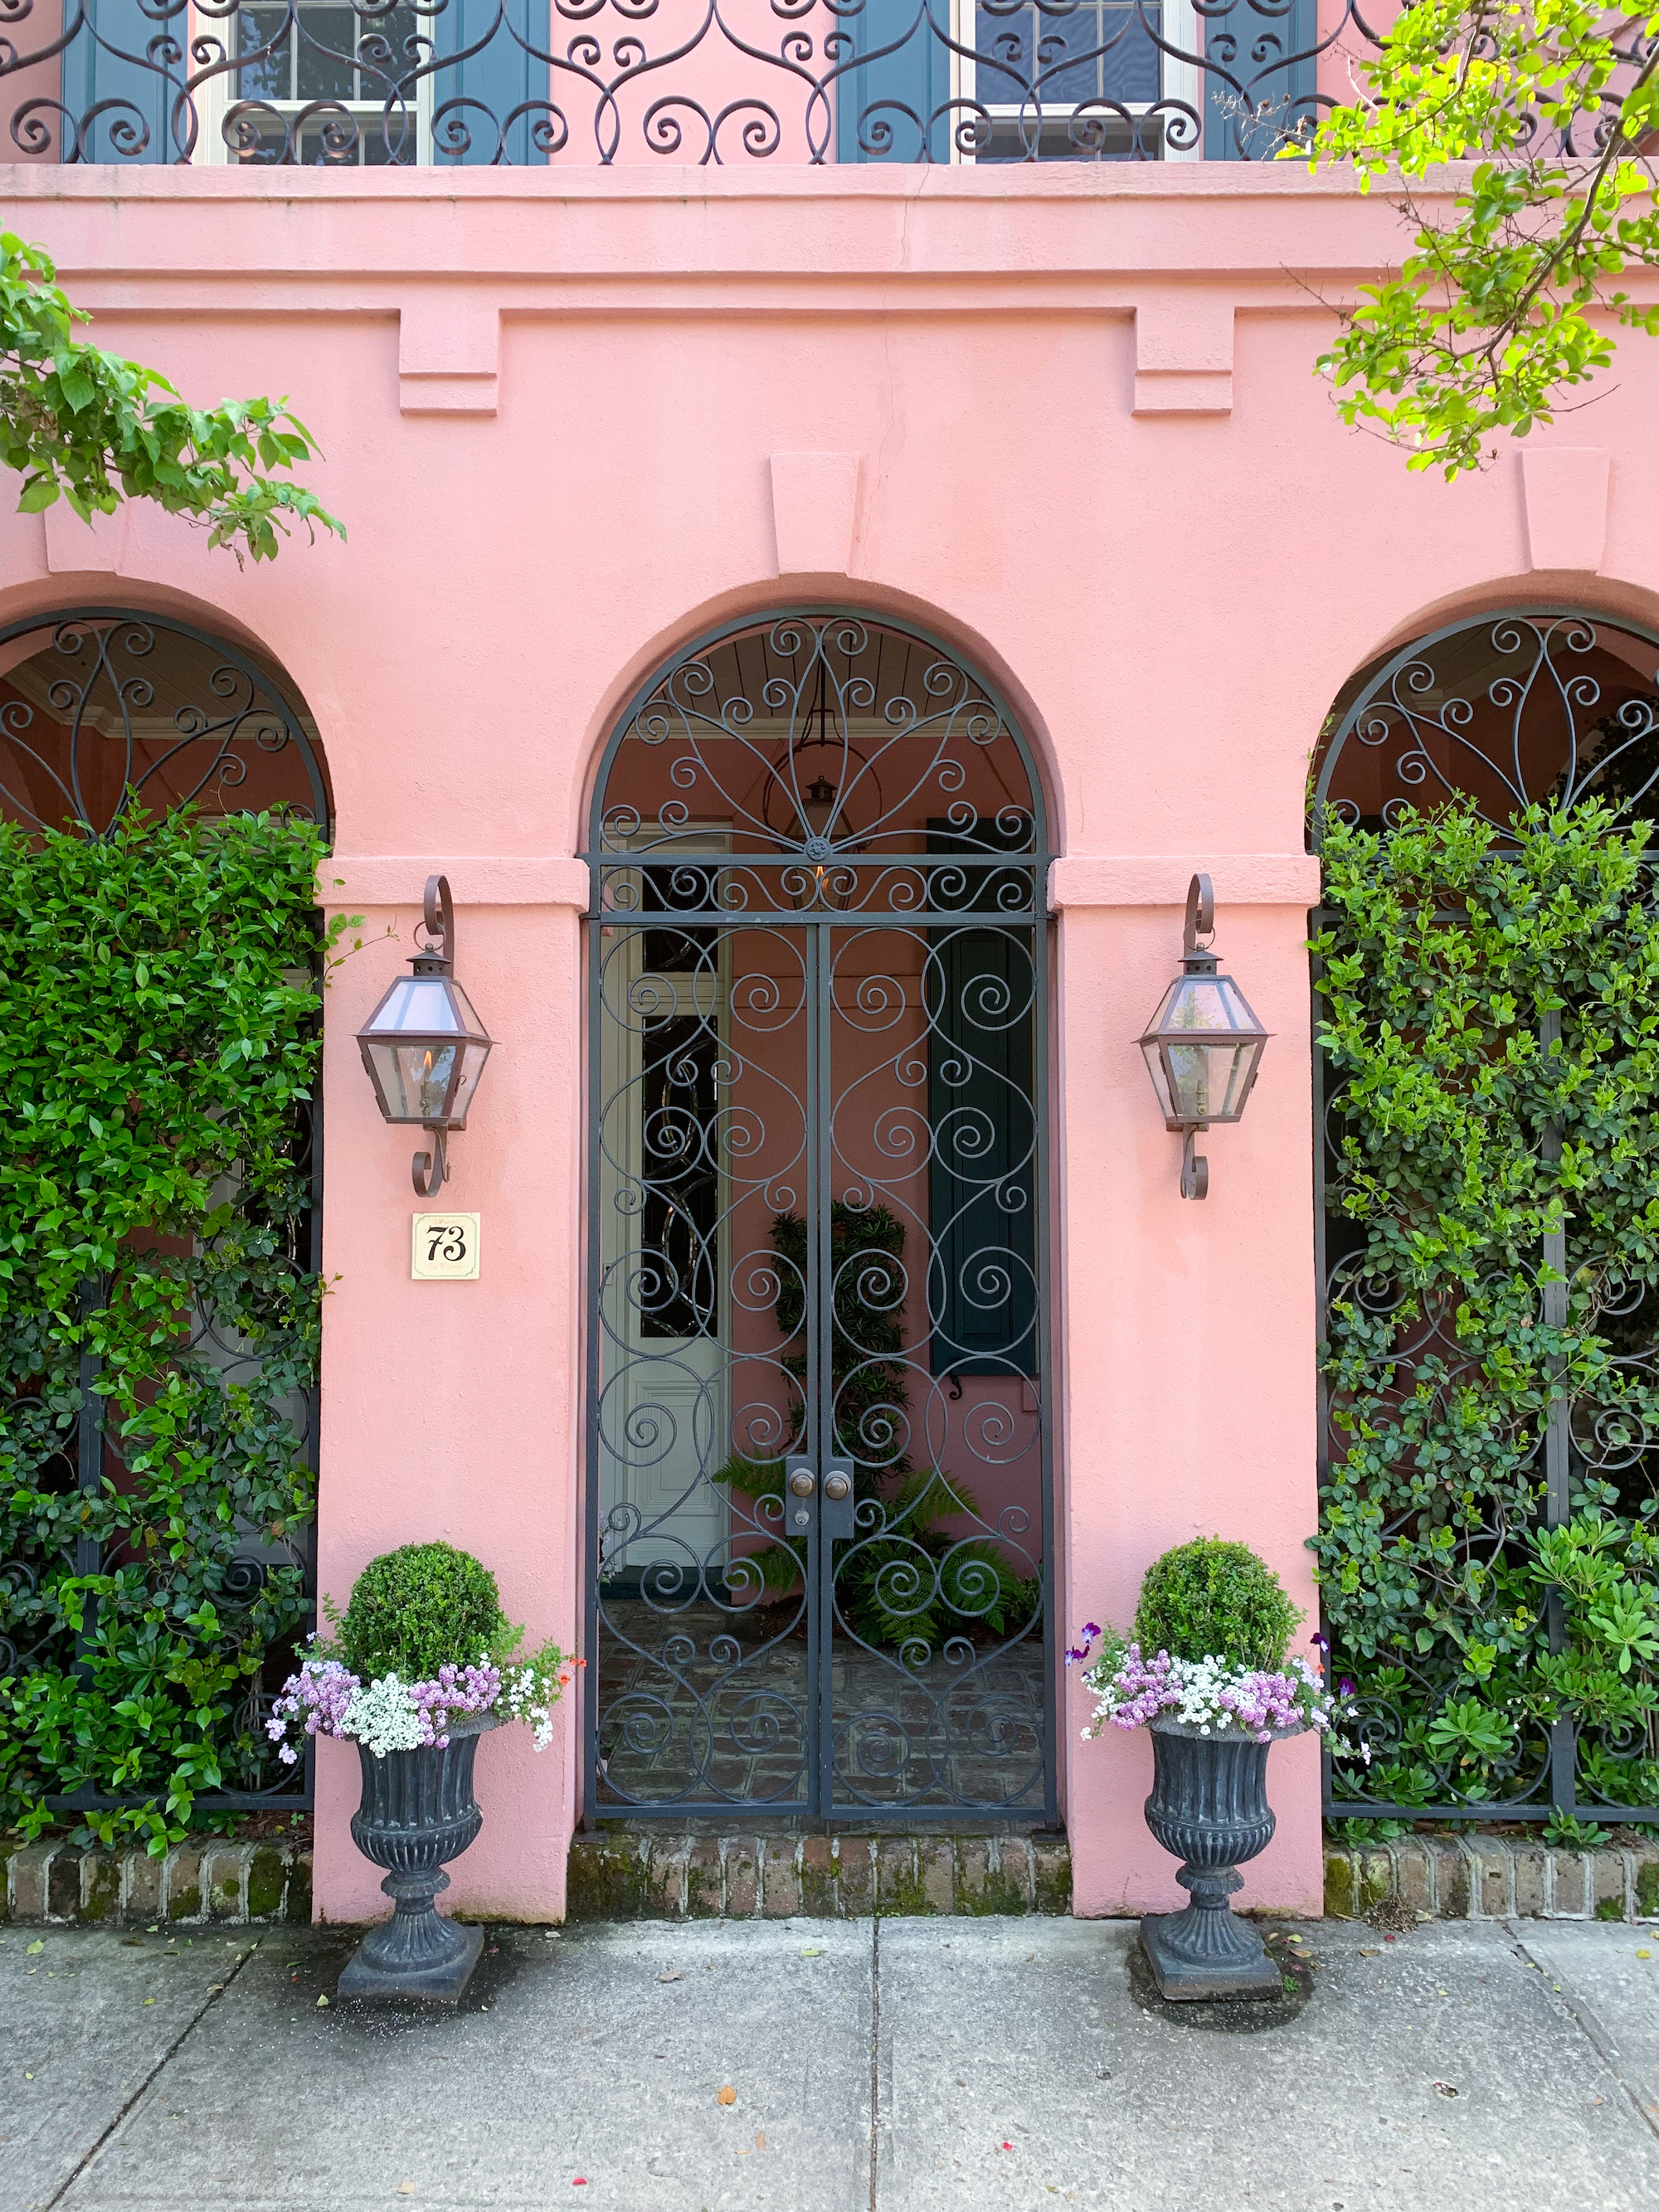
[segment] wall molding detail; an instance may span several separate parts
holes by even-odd
[[[775,574],[781,577],[794,574],[854,574],[861,459],[858,453],[819,452],[772,453],[769,460],[775,539]]]
[[[1132,854],[1073,854],[1057,858],[1050,864],[1049,903],[1052,909],[1113,907],[1184,907],[1191,876],[1201,871],[1211,875],[1217,906],[1260,904],[1312,908],[1320,897],[1321,874],[1318,859],[1304,854],[1206,853],[1186,856]]]
[[[414,294],[400,307],[398,359],[400,410],[405,415],[495,416],[498,404],[501,311],[494,298],[445,287]]]
[[[1594,574],[1600,569],[1605,553],[1610,491],[1610,453],[1604,449],[1547,448],[1523,451],[1520,456],[1522,491],[1529,568],[1535,570],[1575,570]]]
[[[1133,411],[1136,415],[1229,415],[1233,407],[1234,302],[1209,291],[1183,290],[1153,293],[1138,301],[1135,313],[1135,375]]]
[[[456,906],[541,906],[588,909],[592,882],[586,864],[569,855],[449,855],[420,856],[333,854],[319,864],[316,903],[330,908],[420,908],[427,877],[439,872],[447,876]]]

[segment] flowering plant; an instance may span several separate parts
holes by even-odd
[[[1288,1658],[1278,1670],[1258,1668],[1212,1656],[1186,1661],[1161,1650],[1148,1660],[1139,1645],[1092,1623],[1085,1625],[1083,1645],[1066,1652],[1066,1664],[1087,1664],[1097,1642],[1103,1647],[1083,1678],[1097,1699],[1095,1713],[1081,1732],[1085,1741],[1099,1735],[1106,1723],[1131,1729],[1164,1717],[1206,1735],[1243,1735],[1267,1742],[1278,1733],[1331,1728],[1334,1703],[1315,1669],[1300,1656]]]
[[[461,1668],[447,1663],[430,1679],[404,1683],[394,1671],[364,1684],[332,1650],[316,1638],[274,1704],[266,1729],[283,1764],[295,1764],[298,1755],[289,1733],[362,1740],[377,1758],[390,1751],[448,1745],[452,1716],[490,1712],[532,1725],[536,1751],[545,1750],[552,1741],[552,1709],[571,1677],[571,1663],[552,1642],[528,1658],[495,1662],[487,1652]]]
[[[489,1713],[532,1724],[536,1750],[545,1750],[552,1740],[552,1711],[575,1666],[551,1640],[530,1655],[520,1653],[524,1630],[509,1626],[501,1609],[494,1577],[477,1560],[443,1543],[408,1546],[372,1561],[359,1577],[343,1616],[325,1599],[324,1607],[337,1633],[331,1642],[313,1634],[296,1670],[285,1682],[265,1726],[282,1762],[292,1765],[299,1755],[290,1736],[324,1735],[362,1741],[378,1759],[392,1751],[447,1746],[453,1717]]]
[[[1129,1729],[1165,1717],[1206,1735],[1243,1735],[1267,1742],[1276,1735],[1312,1729],[1327,1733],[1351,1711],[1354,1685],[1345,1680],[1333,1696],[1318,1667],[1288,1653],[1289,1641],[1303,1618],[1269,1567],[1245,1546],[1216,1538],[1197,1538],[1163,1554],[1145,1574],[1130,1638],[1088,1622],[1081,1646],[1067,1650],[1066,1664],[1087,1666],[1085,1680],[1097,1700],[1084,1739],[1098,1736],[1106,1723]],[[1329,1646],[1317,1633],[1311,1641],[1322,1659]]]

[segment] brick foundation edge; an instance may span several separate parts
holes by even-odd
[[[718,1836],[622,1832],[574,1838],[568,1859],[568,1915],[573,1923],[648,1919],[1065,1915],[1071,1911],[1071,1856],[1062,1838],[1002,1836]],[[1325,1850],[1325,1911],[1331,1917],[1361,1918],[1390,1898],[1435,1918],[1659,1920],[1659,1844],[1571,1852],[1491,1838],[1449,1835]],[[311,1850],[270,1841],[240,1844],[201,1837],[154,1858],[143,1851],[84,1850],[60,1839],[5,1846],[2,1918],[30,1924],[245,1925],[311,1920]]]

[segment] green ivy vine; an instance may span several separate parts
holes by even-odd
[[[1322,828],[1325,924],[1313,943],[1330,1093],[1327,1329],[1322,1350],[1333,1441],[1315,1550],[1336,1677],[1356,1683],[1371,1764],[1340,1765],[1337,1791],[1404,1805],[1539,1801],[1550,1725],[1576,1726],[1580,1809],[1591,1815],[1659,1803],[1659,935],[1646,823],[1624,823],[1606,805],[1527,811],[1502,833],[1461,802],[1381,832],[1332,820]],[[1569,1428],[1571,1500],[1548,1525],[1545,1436],[1553,1407]],[[1565,1269],[1545,1266],[1546,1236],[1565,1237]],[[1545,1285],[1565,1279],[1562,1310],[1547,1321]]]
[[[157,821],[126,815],[104,839],[0,824],[0,1817],[28,1836],[53,1819],[46,1797],[83,1790],[139,1802],[78,1812],[82,1840],[143,1833],[156,1850],[184,1833],[200,1792],[268,1788],[276,1780],[261,1706],[307,1617],[303,1534],[315,1505],[305,1427],[317,1369],[322,1286],[308,1267],[309,1112],[320,1054],[319,982],[345,920],[319,932],[313,894],[321,834],[284,812],[204,818],[185,811]],[[85,1373],[100,1404],[106,1461],[96,1487],[82,1487],[76,1449]]]

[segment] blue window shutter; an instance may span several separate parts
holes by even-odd
[[[849,67],[836,81],[836,158],[840,162],[950,161],[952,127],[959,118],[949,112],[951,55],[930,9],[942,10],[938,19],[948,29],[950,0],[866,0],[860,13],[836,23],[858,54],[874,57]]]
[[[65,125],[64,155],[74,155],[73,127],[86,129],[85,159],[95,162],[167,163],[180,156],[171,136],[171,110],[181,88],[188,61],[149,66],[146,57],[153,41],[181,41],[182,16],[163,23],[153,21],[131,0],[83,0],[87,21],[62,56],[62,100],[74,120]],[[123,151],[124,138],[148,132],[148,141],[139,151]],[[89,112],[105,102],[115,102],[88,126]]]
[[[1242,148],[1230,102],[1239,97],[1221,80],[1206,76],[1204,157],[1208,160],[1272,159],[1282,132],[1313,112],[1312,96],[1316,89],[1316,0],[1289,0],[1282,12],[1271,1],[1258,6],[1254,0],[1240,0],[1227,14],[1204,20],[1205,51],[1243,84],[1253,108],[1269,103],[1275,111],[1255,126],[1245,125]],[[1258,40],[1279,40],[1279,53],[1302,58],[1277,67],[1271,53],[1256,61],[1252,51]],[[1236,49],[1230,57],[1225,49],[1230,42]]]
[[[500,159],[511,166],[541,164],[550,159],[532,137],[535,125],[547,120],[546,102],[560,104],[558,76],[541,57],[550,53],[550,0],[452,0],[433,25],[435,52],[449,64],[436,70],[432,81],[434,161],[440,167],[457,159],[465,166],[495,161],[501,125],[526,100],[542,104],[509,125]],[[471,143],[459,157],[444,152],[447,120],[465,131]],[[573,130],[580,118],[565,110]],[[477,54],[465,52],[484,40]]]

